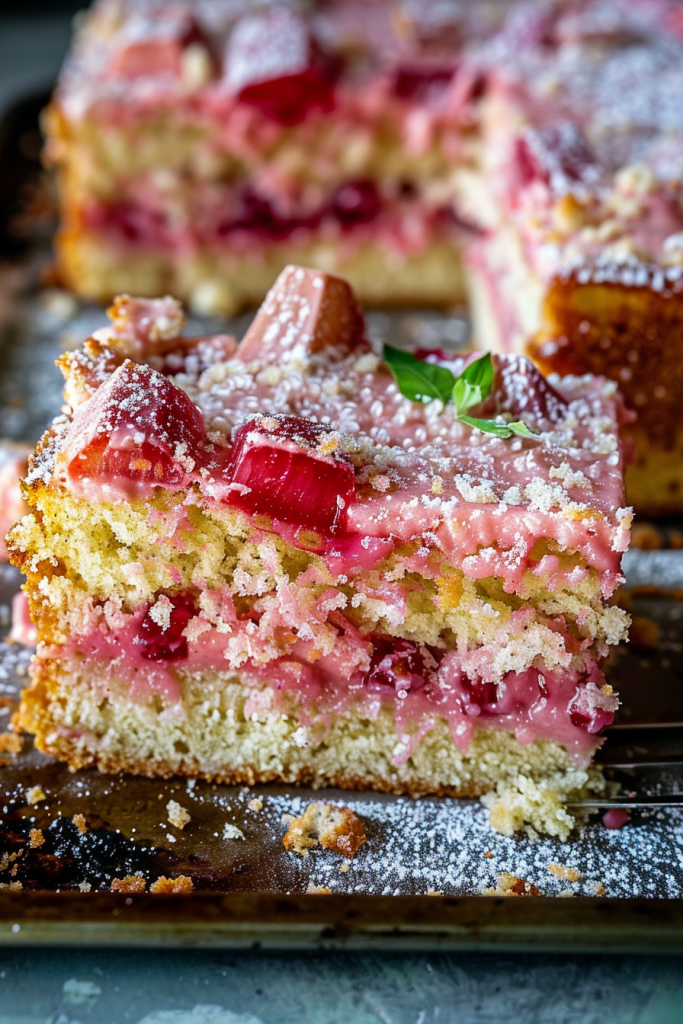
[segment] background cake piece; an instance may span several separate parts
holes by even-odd
[[[244,339],[174,337],[183,320],[172,300],[118,300],[110,313],[114,323],[62,360],[70,403],[39,444],[25,487],[33,511],[13,529],[9,542],[13,560],[28,574],[26,588],[40,641],[19,718],[41,747],[73,765],[165,776],[178,773],[236,782],[277,780],[421,794],[492,795],[497,821],[509,830],[525,823],[564,836],[573,822],[562,799],[602,782],[588,766],[602,727],[611,721],[618,701],[601,672],[609,647],[623,638],[629,617],[608,601],[621,580],[620,557],[628,542],[630,510],[623,506],[623,455],[617,432],[623,409],[613,383],[591,378],[547,381],[523,358],[421,355],[396,378],[369,346],[354,296],[344,283],[303,268],[286,269]],[[408,369],[422,382],[436,379],[444,397],[424,403],[406,398]],[[511,424],[522,421],[525,433],[514,437]]]
[[[62,219],[57,245],[61,276],[70,287],[85,297],[107,300],[124,291],[155,295],[171,292],[200,310],[229,312],[260,302],[284,265],[294,261],[345,275],[364,302],[451,304],[464,297],[453,205],[453,166],[462,155],[476,82],[460,74],[460,54],[465,39],[487,32],[493,5],[472,8],[383,0],[369,4],[344,0],[314,4],[178,3],[170,6],[148,0],[98,0],[80,28],[48,115],[48,159],[59,171]]]
[[[478,55],[489,67],[486,92],[480,104],[480,178],[464,179],[463,207],[486,232],[465,251],[477,343],[527,354],[546,372],[603,374],[617,381],[627,404],[639,417],[625,432],[636,442],[636,458],[627,471],[627,494],[638,511],[652,516],[680,512],[683,496],[683,440],[678,413],[683,397],[683,108],[675,99],[683,87],[683,40],[678,3],[605,2],[538,4],[534,20],[527,5],[513,5],[501,32]]]

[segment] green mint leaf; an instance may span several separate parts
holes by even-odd
[[[490,394],[494,379],[495,373],[490,353],[487,353],[467,366],[457,380],[463,380],[470,384],[479,388],[481,392],[481,397],[480,401],[486,398]]]
[[[405,397],[413,401],[429,402],[434,399],[439,399],[445,404],[450,400],[456,377],[447,368],[418,359],[408,352],[385,344],[383,350],[383,358],[393,373],[401,393]]]
[[[477,418],[464,415],[460,415],[457,419],[481,431],[493,434],[498,437],[504,439],[508,439],[514,435],[535,438],[539,434],[526,426],[523,422],[519,421],[508,423],[498,420],[490,420]]]
[[[461,375],[455,382],[452,393],[452,399],[456,409],[457,414],[464,413],[470,408],[480,403],[483,399],[482,391],[480,386],[476,384],[472,384]]]

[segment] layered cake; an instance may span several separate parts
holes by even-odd
[[[469,113],[478,83],[457,72],[464,38],[485,34],[490,20],[485,5],[468,14],[447,5],[423,18],[423,5],[347,0],[318,4],[277,4],[206,0],[99,0],[83,24],[60,80],[48,118],[48,159],[59,166],[63,219],[57,244],[62,276],[71,287],[86,297],[109,300],[119,290],[160,296],[168,291],[190,302],[196,310],[230,312],[261,301],[283,266],[293,261],[345,274],[363,301],[444,304],[464,294],[456,242],[453,167],[462,157]]]
[[[41,748],[78,767],[166,776],[177,773],[231,782],[278,780],[406,793],[487,796],[496,826],[510,831],[525,824],[564,837],[574,821],[562,801],[601,781],[589,766],[603,727],[611,722],[618,702],[601,671],[610,646],[623,639],[629,618],[609,600],[622,579],[619,560],[628,543],[631,510],[625,506],[619,425],[626,417],[614,383],[590,376],[545,379],[524,356],[410,354],[387,346],[384,361],[372,350],[354,294],[342,279],[291,266],[282,273],[239,346],[231,336],[182,337],[182,312],[175,299],[116,299],[110,324],[59,361],[66,378],[65,406],[38,446],[24,488],[32,508],[7,537],[12,559],[27,575],[26,590],[40,640],[19,717]]]
[[[478,173],[462,183],[461,212],[472,211],[483,231],[465,250],[476,335],[482,345],[528,354],[545,372],[602,374],[616,380],[628,406],[639,414],[628,431],[636,443],[636,457],[626,476],[628,498],[640,512],[656,515],[679,512],[683,507],[683,431],[677,414],[683,400],[683,117],[683,18],[680,4],[647,0],[596,2],[512,8],[502,31],[478,55],[488,68],[486,92],[480,103]]]

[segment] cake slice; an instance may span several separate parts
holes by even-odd
[[[462,178],[461,212],[483,230],[465,251],[477,344],[529,355],[545,372],[602,374],[617,381],[627,406],[639,414],[626,433],[635,441],[635,457],[626,474],[628,500],[644,515],[666,515],[680,512],[683,495],[683,434],[679,414],[683,393],[683,363],[680,357],[683,315],[683,108],[677,99],[683,88],[683,26],[680,3],[642,0],[513,5],[500,32],[476,57],[486,68],[487,87],[479,105],[479,153],[477,174]]]
[[[274,780],[418,794],[489,795],[497,825],[509,831],[524,824],[565,836],[573,821],[561,800],[601,780],[588,765],[618,702],[601,670],[610,646],[624,638],[628,616],[608,601],[621,581],[620,560],[628,542],[631,511],[624,506],[621,402],[613,383],[591,377],[546,380],[524,357],[386,351],[387,363],[372,351],[354,295],[344,281],[315,271],[289,266],[279,278],[239,346],[231,336],[183,338],[181,309],[174,300],[117,299],[110,323],[61,360],[67,405],[38,445],[24,489],[32,509],[7,538],[12,559],[27,575],[26,590],[40,641],[18,719],[42,748],[72,765],[166,777],[177,773],[236,783]]]
[[[57,241],[60,274],[69,287],[85,297],[108,301],[119,291],[137,289],[154,296],[168,291],[190,302],[197,311],[230,313],[260,303],[282,268],[293,260],[345,275],[365,302],[450,304],[465,298],[453,208],[453,161],[461,153],[475,81],[458,73],[464,40],[483,31],[489,20],[483,8],[466,12],[457,5],[331,0],[312,4],[180,1],[170,5],[150,0],[98,0],[82,21],[49,110],[47,157],[59,170],[62,222]]]

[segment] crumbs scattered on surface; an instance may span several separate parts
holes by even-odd
[[[507,872],[503,872],[498,875],[496,888],[491,888],[484,890],[484,895],[491,896],[536,896],[541,895],[540,890],[534,885],[527,880],[518,877]]]
[[[31,806],[33,806],[47,799],[47,795],[43,789],[38,785],[35,785],[26,794],[27,803]]]
[[[145,892],[146,886],[146,882],[143,876],[139,874],[125,876],[123,879],[113,879],[110,889],[114,892],[129,894],[141,893]]]
[[[32,850],[38,848],[44,844],[45,840],[42,830],[36,828],[31,830],[29,834],[29,846]]]
[[[83,814],[80,813],[73,816],[73,822],[77,829],[80,834],[83,835],[87,833],[88,829],[87,823],[85,818]]]
[[[191,816],[187,809],[174,800],[169,800],[167,804],[167,814],[170,824],[181,830],[191,821]]]
[[[659,645],[660,639],[659,629],[656,622],[650,618],[643,616],[636,616],[632,620],[629,632],[629,644],[638,651],[652,651],[657,649]]]
[[[306,809],[303,815],[291,821],[287,832],[283,838],[284,849],[306,857],[309,850],[318,847],[322,847],[350,859],[354,857],[361,845],[366,842],[365,828],[359,817],[347,807],[340,808],[330,804],[319,802],[312,802]]]
[[[22,738],[17,733],[9,732],[0,733],[0,753],[17,754],[21,752],[23,744]]]
[[[566,881],[575,882],[582,880],[582,874],[575,868],[552,863],[548,865],[548,871],[557,877]]]
[[[242,830],[233,824],[229,823],[225,823],[223,830],[223,839],[239,839],[244,840],[245,836]]]
[[[250,800],[248,804],[249,809],[253,811],[261,811],[264,805],[262,800],[258,798],[253,798],[255,799]]]
[[[194,887],[192,880],[189,876],[180,875],[175,878],[168,878],[164,876],[160,876],[150,887],[150,892],[156,894],[187,894],[192,892]]]

